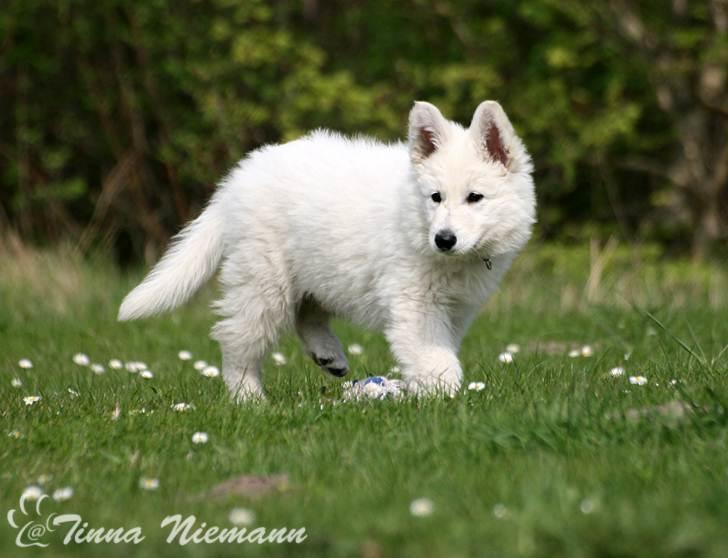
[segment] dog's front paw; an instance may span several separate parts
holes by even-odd
[[[457,375],[448,375],[445,374],[437,376],[414,376],[407,379],[407,391],[411,394],[417,397],[453,397],[457,394],[461,387],[462,381]]]

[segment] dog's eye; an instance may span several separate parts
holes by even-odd
[[[470,192],[466,199],[467,203],[476,203],[482,200],[484,196],[482,194],[474,192]]]
[[[440,203],[442,200],[441,195],[439,192],[435,192],[431,194],[431,200],[436,203]]]

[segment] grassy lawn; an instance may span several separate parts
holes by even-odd
[[[289,360],[283,367],[266,362],[264,381],[270,400],[264,405],[237,406],[229,401],[221,378],[206,378],[176,355],[182,349],[219,366],[219,351],[207,335],[214,318],[207,306],[215,294],[212,287],[179,312],[142,323],[115,323],[118,302],[143,272],[124,277],[104,262],[82,262],[71,253],[38,254],[21,250],[0,254],[0,465],[0,556],[260,556],[576,556],[728,556],[728,319],[728,270],[677,263],[658,263],[648,254],[532,247],[505,281],[503,290],[490,302],[466,338],[461,354],[467,382],[484,381],[484,391],[466,391],[452,400],[338,403],[342,381],[322,375],[291,337],[282,338],[279,349]],[[42,513],[78,513],[92,527],[142,527],[145,539],[140,545],[63,544],[64,526],[48,536],[46,550],[15,548],[16,533],[5,520],[6,511],[17,506],[20,493],[40,480],[49,494],[59,487],[73,487],[71,500],[43,502]],[[166,544],[169,528],[160,528],[161,519],[170,514],[196,515],[198,524],[228,526],[231,509],[243,507],[255,513],[254,527],[305,527],[308,537],[302,545]],[[340,323],[335,327],[344,344],[361,343],[364,354],[350,357],[353,378],[387,372],[394,363],[382,336]],[[289,476],[288,486],[256,498],[238,494],[214,497],[208,493],[217,484],[242,474]],[[144,361],[155,376],[149,379],[107,366],[111,358]],[[78,351],[107,367],[101,376],[71,360]],[[410,503],[420,497],[432,501],[432,513],[421,517],[410,514]],[[499,363],[498,356],[510,342],[521,346],[512,364]],[[594,356],[571,358],[567,352],[586,344]],[[141,478],[159,479],[157,490],[140,489]],[[207,444],[192,444],[193,433],[207,432]],[[195,406],[184,413],[170,408],[181,401]],[[645,376],[646,385],[630,384],[629,376]],[[25,405],[24,396],[42,395],[37,404]],[[30,370],[17,366],[22,357],[33,361]],[[618,365],[626,370],[622,377],[609,374]]]

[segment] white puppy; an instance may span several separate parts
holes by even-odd
[[[530,157],[500,105],[492,100],[479,104],[468,129],[445,119],[434,105],[417,101],[409,115],[409,142],[387,145],[365,138],[349,139],[328,131],[317,131],[290,143],[264,147],[250,154],[223,180],[204,212],[181,231],[154,270],[124,299],[119,312],[120,321],[140,318],[171,309],[185,302],[221,266],[222,297],[214,304],[222,319],[213,327],[213,336],[222,346],[224,380],[237,399],[262,396],[261,361],[284,328],[294,326],[315,363],[338,377],[349,369],[340,342],[328,327],[331,315],[345,317],[363,326],[382,329],[410,387],[418,393],[457,392],[464,376],[457,355],[462,338],[482,304],[496,288],[513,259],[529,239],[535,218],[535,198]]]

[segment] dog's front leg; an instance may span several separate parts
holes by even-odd
[[[419,304],[409,302],[395,309],[390,324],[385,333],[395,356],[402,368],[402,373],[410,391],[418,395],[444,394],[450,396],[454,395],[461,387],[463,374],[457,354],[459,337],[446,310],[435,305]]]

